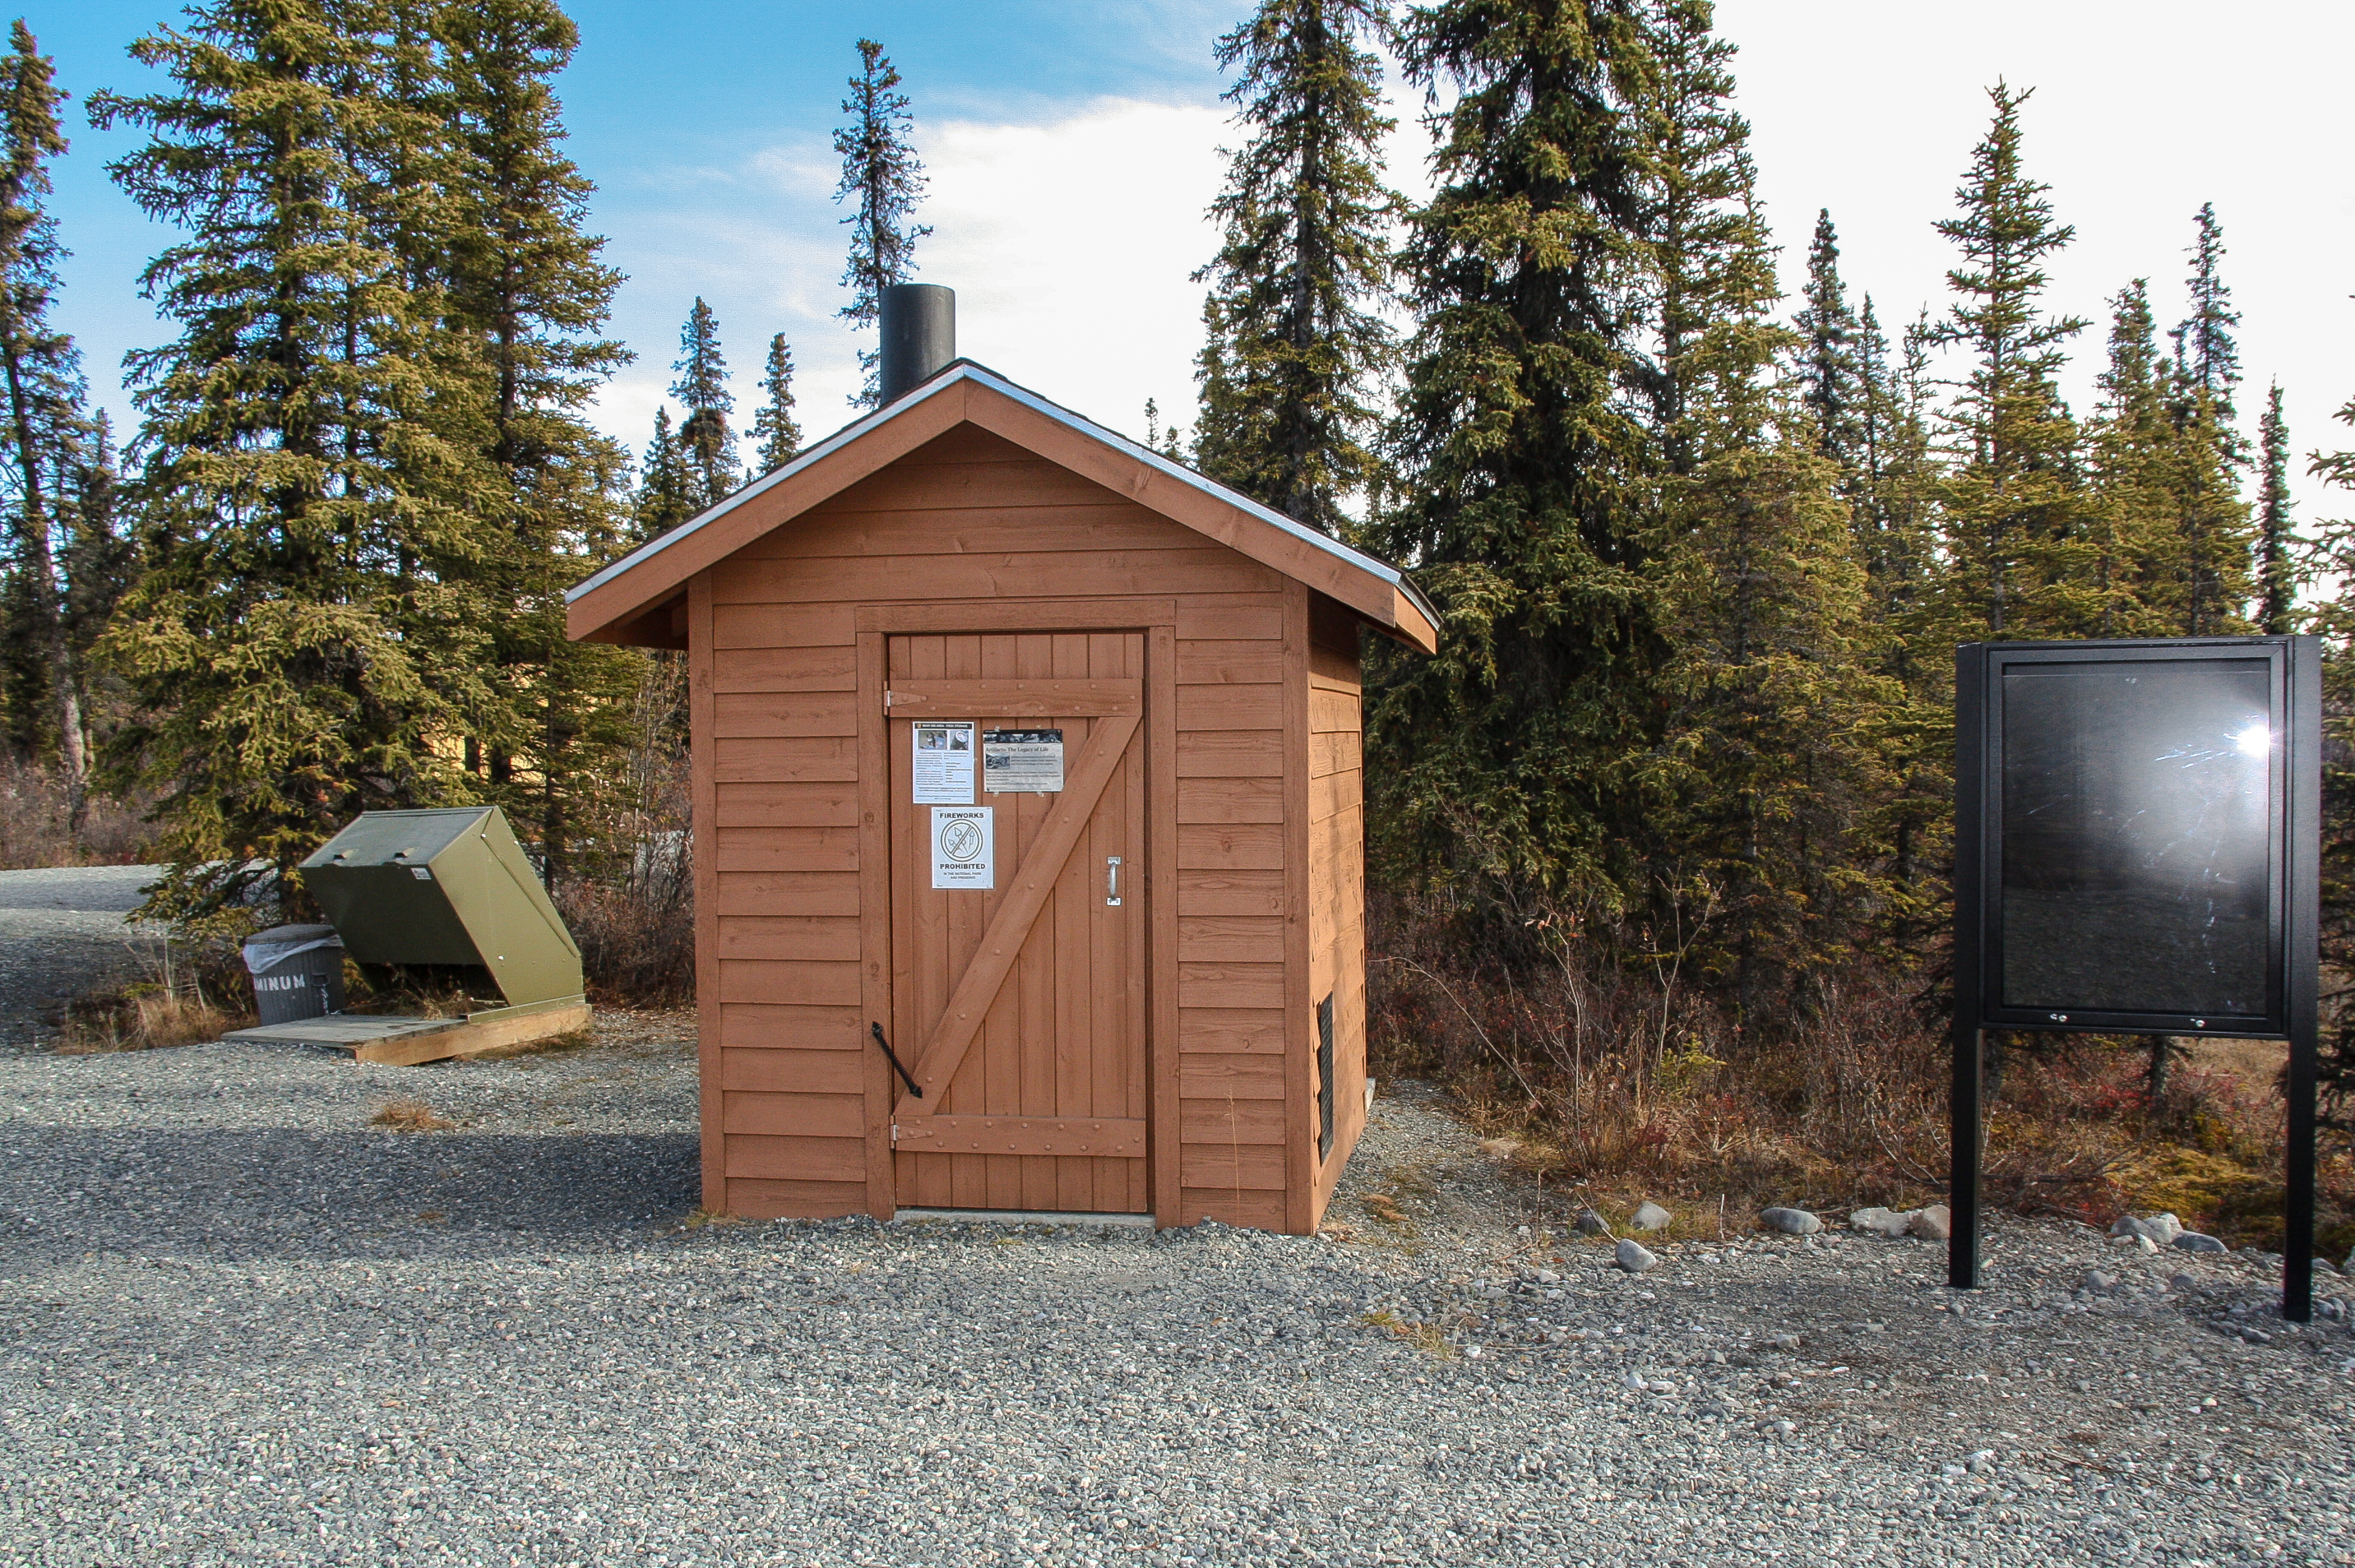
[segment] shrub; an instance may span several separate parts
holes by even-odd
[[[1376,894],[1369,906],[1369,1046],[1377,1075],[1430,1075],[1458,1093],[1480,1132],[1516,1138],[1518,1163],[1598,1204],[1629,1205],[1645,1196],[1749,1211],[1776,1202],[1833,1211],[1870,1204],[1909,1207],[1944,1196],[1947,1181],[1950,1049],[1945,1024],[1927,1007],[1931,976],[1898,959],[1859,960],[1796,981],[1777,1005],[1741,1014],[1727,997],[1693,987],[1678,950],[1546,902],[1513,907]],[[2173,1073],[2158,1107],[2147,1093],[2147,1041],[2079,1036],[2021,1036],[2000,1041],[1987,1126],[1987,1201],[2019,1212],[2063,1215],[2104,1225],[2121,1210],[2168,1210],[2238,1244],[2279,1244],[2283,1108],[2264,1056],[2210,1042]],[[2324,1137],[2322,1237],[2355,1232],[2355,1181],[2343,1133]]]
[[[63,779],[47,769],[0,755],[0,869],[96,864],[140,864],[150,852],[152,831],[136,805],[93,794],[86,798],[83,827],[79,840],[71,830],[69,805]]]
[[[216,1040],[222,1032],[254,1023],[250,988],[236,941],[230,937],[141,936],[126,939],[142,974],[127,984],[75,998],[65,1008],[58,1051],[65,1054],[84,1054],[175,1046]]]

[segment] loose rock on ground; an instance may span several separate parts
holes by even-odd
[[[360,1068],[337,1056],[215,1045],[111,1057],[0,1056],[0,1563],[1597,1564],[1658,1562],[2340,1563],[2350,1557],[2350,1330],[2281,1322],[2272,1264],[2247,1254],[2122,1254],[2083,1226],[1997,1220],[1987,1240],[1988,1290],[1946,1290],[1943,1247],[1901,1237],[1756,1233],[1660,1244],[1647,1273],[1622,1273],[1610,1240],[1576,1235],[1577,1202],[1487,1157],[1437,1093],[1387,1083],[1320,1240],[1232,1231],[714,1221],[697,1212],[696,1075],[686,1019],[607,1015],[591,1050],[424,1069]],[[368,1121],[393,1096],[420,1098],[453,1128],[382,1132]]]

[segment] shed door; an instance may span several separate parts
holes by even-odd
[[[900,1090],[895,1115],[896,1200],[902,1206],[1137,1212],[1148,1210],[1145,849],[1144,637],[1139,634],[993,634],[894,636],[889,645],[893,928],[892,1041],[926,1092],[920,1100]],[[1064,787],[1058,793],[991,793],[978,756],[972,805],[990,810],[995,860],[988,889],[934,886],[937,853],[971,853],[977,835],[934,816],[939,799],[918,800],[917,729],[925,721],[970,722],[976,749],[996,731],[1007,739],[1060,731]],[[1032,738],[1018,760],[1035,768],[1050,760]],[[927,768],[928,795],[940,795],[941,771]]]

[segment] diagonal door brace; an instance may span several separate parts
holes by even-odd
[[[954,1075],[1030,932],[1140,722],[1137,714],[1099,720],[1067,780],[1066,786],[1049,813],[1007,897],[998,907],[970,965],[957,983],[941,1019],[916,1056],[917,1096],[936,1095]]]

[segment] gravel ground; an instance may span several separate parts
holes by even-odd
[[[1565,1240],[1556,1204],[1481,1149],[1431,1091],[1387,1085],[1323,1240],[1236,1232],[702,1222],[695,1213],[695,1075],[683,1017],[607,1015],[587,1050],[415,1069],[357,1067],[336,1055],[214,1045],[118,1056],[0,1055],[0,1563],[2355,1563],[2348,1416],[2355,1345],[2343,1320],[2295,1330],[2274,1316],[2265,1259],[2136,1255],[2077,1226],[2004,1224],[1989,1246],[1995,1287],[1965,1300],[1944,1288],[1937,1245],[1859,1237],[1718,1239],[1707,1215],[1643,1277],[1618,1274],[1604,1243]],[[456,1126],[416,1134],[369,1126],[394,1097],[419,1098]]]
[[[155,880],[163,867],[135,866],[0,870],[0,1050],[27,1047],[52,1036],[54,1013],[70,997],[134,976],[142,971],[135,930],[123,917],[143,901],[140,887]]]

